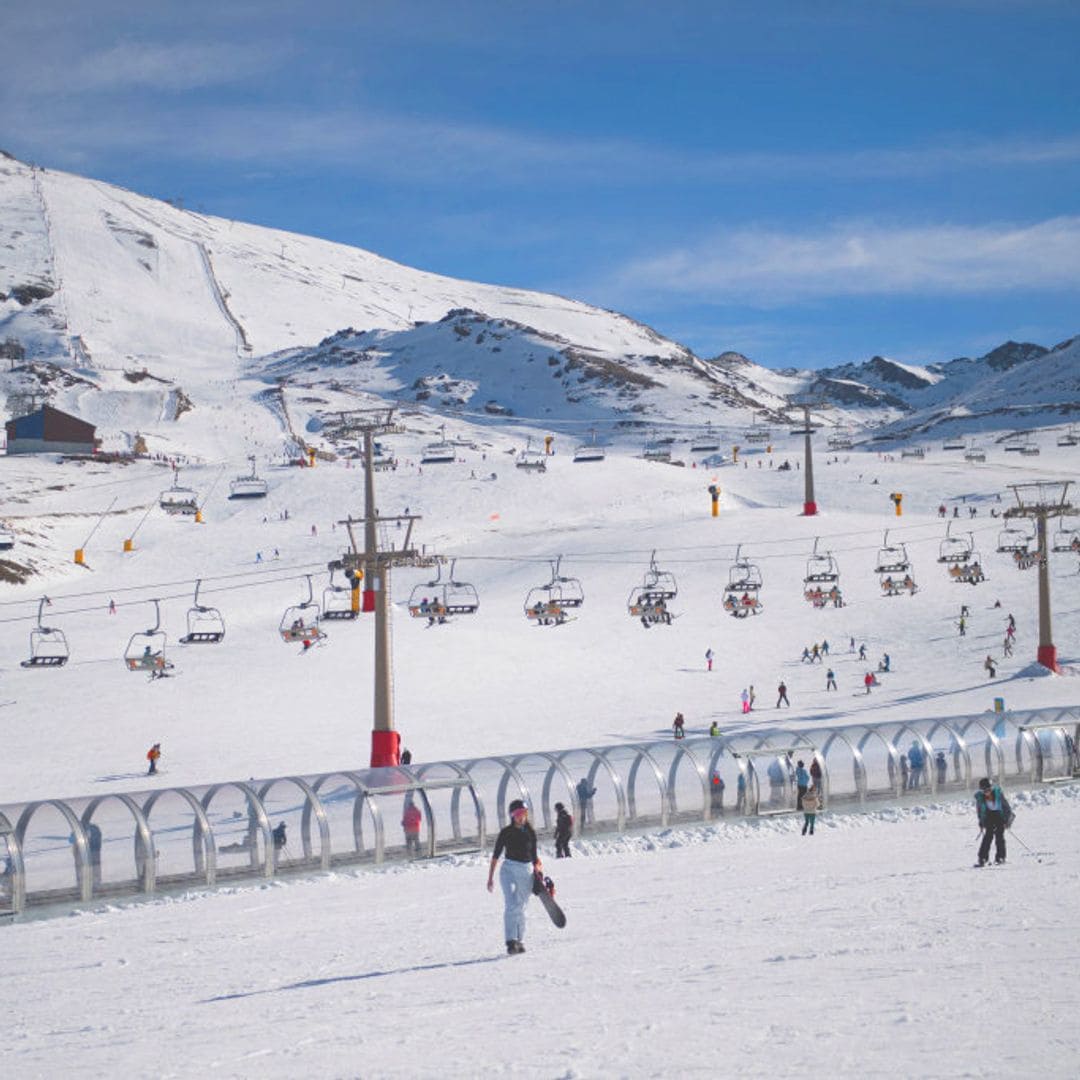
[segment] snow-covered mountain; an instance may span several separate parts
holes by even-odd
[[[916,367],[881,358],[820,371],[771,371],[732,351],[708,360],[627,316],[559,296],[453,279],[410,268],[361,249],[192,212],[91,179],[38,168],[0,156],[0,356],[9,360],[0,382],[8,416],[43,398],[96,424],[107,448],[130,449],[139,434],[150,449],[212,458],[279,448],[301,436],[318,445],[321,412],[347,409],[369,394],[420,404],[425,409],[534,419],[546,425],[606,423],[615,431],[651,425],[745,427],[757,412],[779,420],[788,395],[808,393],[832,405],[829,420],[877,427],[879,437],[905,437],[937,426],[995,418],[995,427],[1011,427],[1019,409],[1026,425],[1056,423],[1080,401],[1080,338],[1050,349],[1008,343],[984,357]]]

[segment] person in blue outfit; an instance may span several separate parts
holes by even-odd
[[[811,781],[810,775],[805,766],[804,761],[800,759],[797,763],[795,774],[796,789],[797,793],[796,810],[802,811],[803,807],[803,802]]]
[[[924,750],[917,741],[913,740],[907,756],[910,767],[908,786],[912,789],[922,786],[923,780],[923,770],[926,763]]]
[[[982,830],[982,837],[978,853],[978,867],[985,866],[988,860],[992,840],[995,847],[995,864],[1002,864],[1006,862],[1005,830],[1013,819],[1013,812],[1000,786],[992,783],[989,778],[984,777],[979,782],[979,787],[974,797],[977,810],[979,825]]]
[[[501,830],[498,836],[490,863],[487,888],[490,893],[494,888],[494,876],[500,857],[505,856],[500,872],[500,882],[504,896],[504,923],[507,952],[511,955],[524,953],[525,909],[532,892],[534,875],[543,871],[537,848],[537,835],[528,820],[528,811],[524,802],[519,799],[511,802],[508,808],[510,823]]]
[[[576,786],[576,791],[581,812],[581,823],[584,825],[593,822],[593,811],[592,800],[596,793],[596,787],[590,784],[586,777],[581,777]]]

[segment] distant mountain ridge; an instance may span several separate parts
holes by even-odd
[[[346,245],[199,214],[98,181],[30,166],[0,155],[0,356],[10,361],[0,373],[0,391],[9,416],[31,401],[46,399],[95,423],[110,446],[131,445],[135,432],[205,453],[236,452],[238,439],[273,442],[294,429],[268,412],[266,388],[321,388],[327,408],[342,408],[359,394],[372,394],[437,410],[571,422],[608,421],[631,429],[645,424],[741,427],[759,413],[780,422],[788,396],[809,394],[833,406],[825,420],[873,427],[879,436],[1020,410],[1031,423],[1056,423],[1079,402],[1077,339],[1052,348],[1009,341],[985,355],[918,367],[882,357],[815,371],[772,371],[731,350],[706,359],[630,317],[556,295],[440,277]]]

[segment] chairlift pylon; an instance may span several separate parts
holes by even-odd
[[[307,584],[307,599],[287,608],[279,624],[279,635],[287,645],[300,642],[312,644],[324,640],[327,636],[320,626],[321,616],[321,607],[313,600],[312,575],[308,574],[305,577]]]
[[[60,628],[44,626],[42,622],[43,609],[47,602],[46,598],[42,597],[39,602],[37,617],[37,625],[30,631],[30,656],[19,665],[25,668],[56,668],[66,664],[70,654],[65,634]]]
[[[147,672],[154,676],[160,675],[174,666],[166,657],[167,635],[160,628],[160,602],[156,598],[151,601],[154,605],[155,615],[155,624],[146,631],[138,632],[132,635],[124,652],[125,665],[130,672]]]
[[[219,644],[224,640],[225,628],[223,617],[218,609],[200,604],[199,597],[201,579],[196,582],[193,603],[187,614],[187,631],[179,640],[180,644],[188,645],[195,644]]]

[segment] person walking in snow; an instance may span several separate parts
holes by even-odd
[[[1014,632],[1016,624],[1015,619],[1012,613],[1009,613],[1007,617],[1008,628]]]
[[[724,781],[718,770],[714,770],[711,775],[710,780],[710,801],[711,809],[714,814],[723,815],[723,801],[725,786]]]
[[[820,762],[816,756],[811,761],[809,769],[811,780],[811,785],[818,795],[820,802],[822,798],[823,773]]]
[[[966,622],[965,617],[961,616],[958,623],[959,636],[966,636]]]
[[[826,690],[837,690],[837,686],[834,672],[831,666],[827,671],[826,676],[827,680],[826,685]]]
[[[684,728],[685,722],[682,712],[677,712],[673,722],[674,738],[678,740],[685,738],[685,732]]]
[[[861,662],[866,659],[866,647],[865,643],[860,643],[858,655]]]
[[[109,603],[108,612],[111,616],[112,615],[116,614],[116,604],[114,599],[110,599]]]
[[[756,697],[753,684],[750,684],[748,691],[748,711],[753,711]]]
[[[420,837],[422,821],[422,813],[410,796],[406,802],[404,809],[402,823],[407,854],[419,856],[421,851],[421,842]]]
[[[796,810],[803,810],[803,801],[809,789],[811,781],[810,775],[806,768],[803,760],[798,759],[795,772],[796,796]]]
[[[820,807],[820,800],[817,787],[812,787],[802,798],[801,805],[804,815],[804,822],[802,830],[802,836],[813,835],[817,812]]]
[[[149,762],[148,775],[154,775],[158,773],[157,764],[162,755],[161,747],[161,743],[154,743],[145,756]]]
[[[984,669],[986,670],[990,679],[994,679],[996,676],[996,668],[992,657],[988,654],[983,664]]]
[[[984,867],[988,861],[991,842],[995,845],[995,864],[1003,864],[1006,860],[1005,830],[1012,822],[1014,816],[1008,801],[999,785],[992,784],[989,778],[985,777],[979,780],[979,786],[974,797],[977,811],[979,827],[982,831],[981,841],[978,851],[978,867]]]
[[[1013,652],[1013,645],[1012,640],[1007,634],[1003,641],[1003,655],[1007,658],[1012,656]]]
[[[864,684],[867,696],[871,693],[871,689],[875,682],[874,674],[868,671],[864,677]]]
[[[744,715],[749,712],[749,696],[748,691],[745,687],[741,692],[740,696],[741,704],[741,710]]]
[[[781,703],[790,707],[790,703],[787,696],[787,689],[784,682],[780,681],[778,688],[778,698],[776,708],[780,707]]]
[[[800,662],[811,663],[813,662],[811,653],[808,647],[804,646]]]
[[[508,809],[510,821],[498,834],[489,867],[487,886],[489,893],[494,891],[494,875],[501,856],[506,856],[499,871],[504,900],[504,927],[507,952],[511,955],[523,953],[525,949],[523,942],[526,922],[525,911],[527,903],[532,894],[535,875],[542,872],[542,864],[538,855],[536,834],[528,819],[528,811],[524,801],[517,799],[510,803]]]
[[[714,653],[710,646],[705,653],[705,659],[707,667],[707,671],[710,672],[713,670],[713,663]]]
[[[589,824],[593,819],[593,813],[592,800],[596,793],[596,787],[591,785],[586,777],[581,777],[576,786],[576,791],[582,816],[582,824]]]
[[[829,656],[829,644],[827,640],[823,640],[821,647],[821,652],[822,656]]]
[[[563,803],[557,801],[555,805],[556,815],[556,821],[554,837],[555,843],[556,858],[571,858],[569,843],[573,833],[573,817],[566,809]]]

